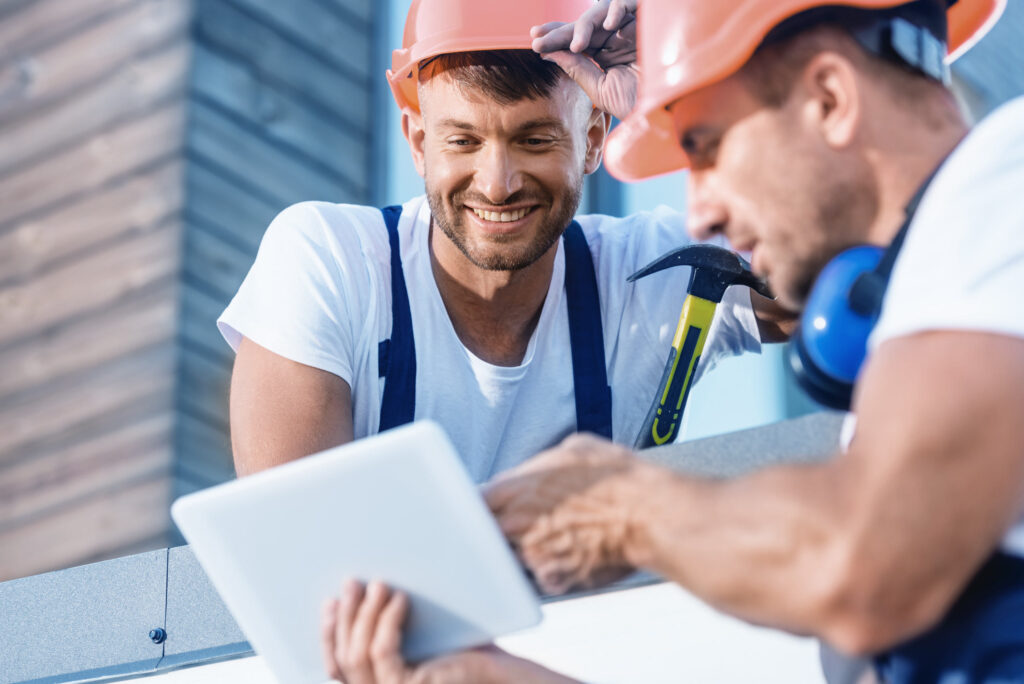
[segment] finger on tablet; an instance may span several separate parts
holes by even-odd
[[[343,583],[336,613],[336,623],[334,653],[334,659],[344,675],[343,680],[351,683],[357,681],[354,677],[358,673],[353,673],[352,660],[353,651],[351,643],[354,626],[365,592],[363,585],[357,581],[350,579]]]
[[[338,621],[337,617],[339,605],[337,599],[332,598],[327,600],[323,603],[321,622],[321,633],[322,655],[326,674],[332,680],[341,681],[342,673],[335,657],[336,648],[335,644],[336,638],[336,632]]]
[[[356,683],[364,681],[373,682],[373,664],[370,657],[370,647],[380,614],[390,595],[389,589],[380,581],[373,581],[368,584],[352,625],[348,646],[349,651],[346,657],[346,676],[352,678]]]
[[[405,664],[400,651],[401,641],[401,630],[408,612],[408,600],[404,593],[395,590],[381,610],[371,644],[371,654],[375,676],[381,681],[401,681],[405,673]]]

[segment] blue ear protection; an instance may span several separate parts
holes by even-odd
[[[832,259],[817,277],[787,351],[788,362],[801,388],[816,402],[832,409],[849,410],[854,385],[867,353],[867,342],[880,314],[882,302],[898,254],[922,198],[937,170],[922,185],[906,208],[906,219],[888,249],[866,244],[845,250]]]
[[[877,320],[880,308],[879,275],[876,271],[885,252],[880,247],[864,245],[845,250],[828,263],[818,277],[800,319],[799,326],[788,347],[788,359],[799,385],[814,401],[833,409],[848,410],[855,380],[866,355],[868,338]],[[881,280],[881,292],[886,282]]]

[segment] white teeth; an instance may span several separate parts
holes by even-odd
[[[525,208],[510,212],[493,212],[480,210],[473,208],[473,213],[487,221],[496,222],[509,222],[516,221],[522,218],[529,212],[529,208]]]

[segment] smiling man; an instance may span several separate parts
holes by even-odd
[[[243,475],[420,418],[433,418],[446,429],[474,478],[481,482],[579,430],[624,442],[633,441],[657,388],[687,280],[687,268],[629,285],[625,278],[667,250],[686,244],[685,216],[666,210],[619,219],[601,216],[577,216],[584,177],[600,166],[609,119],[560,68],[530,51],[529,26],[549,20],[570,20],[590,5],[586,1],[489,3],[466,0],[423,0],[411,6],[402,50],[396,50],[389,79],[402,114],[402,128],[427,195],[387,209],[316,202],[286,208],[268,228],[253,268],[218,324],[237,354],[231,387],[231,428],[236,470]],[[698,373],[706,373],[721,356],[759,348],[759,334],[747,290],[733,287],[720,307]],[[763,333],[777,337],[779,329],[765,322]]]

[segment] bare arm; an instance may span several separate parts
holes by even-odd
[[[230,399],[230,424],[235,468],[240,477],[351,441],[353,437],[351,390],[346,382],[334,374],[289,360],[262,347],[244,337],[237,352],[232,377]]]
[[[601,565],[625,561],[654,570],[680,583],[714,605],[752,621],[821,636],[849,652],[874,652],[929,628],[943,614],[1024,507],[1024,340],[982,333],[936,332],[887,341],[872,358],[856,399],[859,429],[849,452],[824,465],[775,468],[735,481],[713,482],[684,478],[619,454],[598,455],[601,449],[590,443],[585,457],[554,453],[495,486],[488,496],[502,523],[540,578],[552,576],[564,580],[569,566],[577,580],[593,576]],[[574,468],[574,461],[604,459],[609,476],[595,475],[581,484],[567,477],[587,469]],[[599,553],[576,552],[574,560],[558,554],[569,536],[576,547],[599,549]],[[575,488],[558,491],[552,473]],[[535,493],[520,490],[524,481]]]

